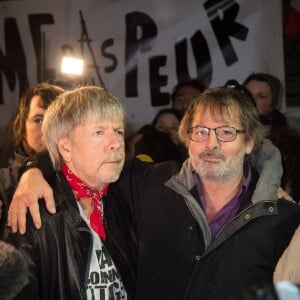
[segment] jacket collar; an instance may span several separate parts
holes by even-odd
[[[283,172],[281,160],[281,156],[279,150],[274,146],[270,140],[265,139],[262,145],[257,154],[256,162],[254,167],[259,172],[259,176],[251,201],[253,204],[262,201],[267,200],[278,201],[277,190],[280,187],[282,174]],[[191,193],[189,192],[195,185],[192,174],[193,168],[190,159],[187,159],[183,164],[178,174],[174,175],[171,179],[166,182],[167,187],[168,186],[183,196]]]

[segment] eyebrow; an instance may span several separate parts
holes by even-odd
[[[30,117],[30,118],[43,117],[44,117],[44,114],[35,114]]]

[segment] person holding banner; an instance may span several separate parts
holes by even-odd
[[[184,115],[179,128],[179,138],[188,147],[189,157],[182,165],[175,162],[165,162],[158,164],[143,163],[136,160],[129,161],[123,170],[118,181],[110,185],[111,197],[117,196],[120,202],[120,215],[126,215],[134,226],[134,235],[128,235],[129,239],[135,236],[136,244],[136,284],[135,299],[202,299],[206,300],[223,299],[235,299],[247,288],[253,284],[272,283],[273,272],[277,261],[290,240],[300,221],[300,208],[294,203],[284,200],[278,201],[277,191],[282,173],[279,150],[264,138],[264,130],[255,107],[248,96],[230,88],[221,87],[208,89],[194,99]],[[44,195],[48,209],[55,213],[51,191],[38,170],[34,168],[25,173],[22,177],[9,211],[9,222],[14,232],[18,229],[25,233],[25,211],[29,208],[36,226],[42,230],[39,212],[38,198]],[[30,160],[31,167],[44,165],[43,172],[49,181],[53,180],[53,172],[49,172],[49,165],[41,158]],[[110,229],[110,220],[106,218],[106,228]]]

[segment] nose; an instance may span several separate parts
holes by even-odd
[[[109,149],[114,150],[119,150],[124,144],[124,137],[117,132],[114,131],[110,133],[108,137],[108,143]]]
[[[218,148],[220,147],[219,140],[217,138],[215,130],[213,130],[211,129],[210,131],[207,139],[206,142],[207,149],[213,149]]]

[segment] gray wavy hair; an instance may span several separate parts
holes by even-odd
[[[48,150],[54,169],[60,169],[63,160],[58,148],[58,142],[61,138],[68,137],[77,126],[87,121],[89,118],[94,117],[100,120],[110,120],[125,123],[125,115],[123,107],[120,101],[115,97],[102,88],[94,86],[83,86],[70,91],[65,92],[58,97],[49,107],[45,114],[43,124],[42,126],[43,138],[45,145]]]

